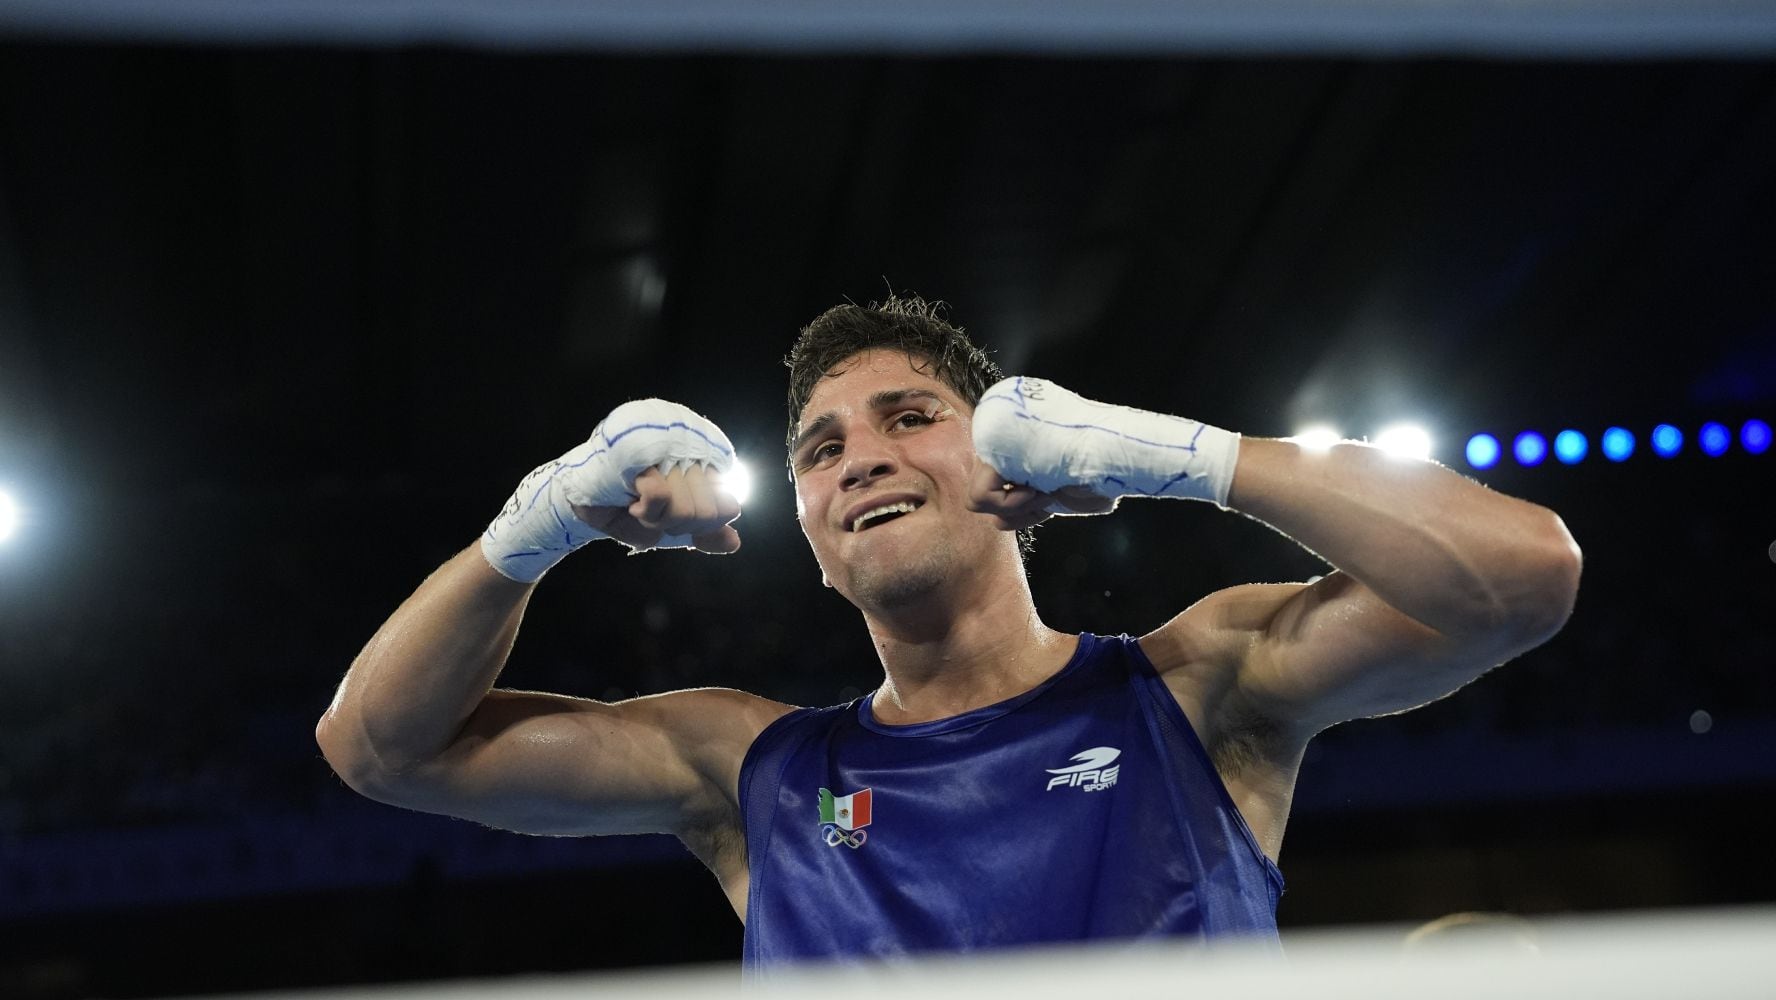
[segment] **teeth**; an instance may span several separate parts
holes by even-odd
[[[910,501],[903,501],[872,509],[857,517],[853,522],[852,531],[856,532],[861,530],[866,522],[877,517],[894,513],[911,513],[916,509],[916,505]]]

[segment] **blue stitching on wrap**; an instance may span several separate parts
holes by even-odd
[[[1188,444],[1176,444],[1148,440],[1124,433],[1115,429],[1093,424],[1066,424],[1021,411],[1014,414],[1017,418],[1035,421],[1063,429],[1080,430],[1093,430],[1111,434],[1123,439],[1156,447],[1188,451],[1194,454],[1197,450],[1196,441],[1205,425],[1198,423],[1197,431]],[[1008,397],[985,397],[980,405],[993,401],[1010,401]]]
[[[665,430],[684,429],[694,434],[716,449],[724,456],[732,456],[732,449],[722,445],[698,429],[682,421],[676,421],[669,424],[643,424],[633,425],[613,435],[604,432],[606,447],[591,452],[578,462],[564,467],[569,468],[579,468],[594,458],[607,452],[615,443],[636,430],[645,429]]]
[[[608,452],[616,442],[634,431],[642,429],[670,430],[684,428],[697,436],[726,456],[732,456],[732,449],[724,446],[696,428],[683,421],[676,421],[670,424],[639,424],[626,428],[615,435],[603,434],[607,446],[592,451],[577,462],[570,464],[555,462],[555,468],[543,478],[542,483],[520,512],[513,515],[508,522],[513,523],[530,513],[537,501],[561,469],[582,467],[593,459]],[[601,429],[595,430],[595,435],[603,433]]]
[[[557,522],[558,529],[561,531],[564,543],[571,546],[573,543],[572,531],[560,515],[559,510],[552,505],[550,511]]]
[[[1106,483],[1114,483],[1126,490],[1132,490],[1133,494],[1148,496],[1161,496],[1173,485],[1190,478],[1187,471],[1182,471],[1159,486],[1155,491],[1149,492],[1131,486],[1118,477],[1112,476],[1106,476],[1101,480]]]

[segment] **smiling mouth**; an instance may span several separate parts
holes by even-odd
[[[901,501],[874,508],[861,514],[853,521],[850,530],[854,533],[897,519],[917,509],[921,505],[914,501]]]

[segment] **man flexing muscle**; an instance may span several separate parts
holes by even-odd
[[[805,328],[790,355],[790,458],[800,523],[827,582],[860,610],[884,668],[882,686],[847,706],[799,709],[745,692],[709,687],[610,703],[494,688],[536,581],[569,551],[607,536],[634,550],[676,546],[723,554],[739,549],[738,506],[718,485],[734,453],[720,429],[684,406],[653,399],[617,406],[586,443],[529,475],[484,535],[427,579],[363,648],[316,731],[325,756],[353,789],[384,802],[540,835],[672,832],[712,869],[746,927],[745,960],[755,970],[794,960],[1140,937],[1275,936],[1279,849],[1305,744],[1333,723],[1408,709],[1438,699],[1553,635],[1570,615],[1580,577],[1579,549],[1552,511],[1494,492],[1434,463],[1401,459],[1355,442],[1315,451],[1284,440],[1251,439],[1188,419],[1093,402],[1039,378],[1008,378],[926,302],[894,297],[877,307],[836,306]],[[1147,636],[1065,634],[1044,626],[1027,586],[1017,534],[1054,515],[1107,514],[1125,497],[1182,498],[1217,504],[1269,524],[1337,567],[1311,584],[1243,585],[1208,595]]]

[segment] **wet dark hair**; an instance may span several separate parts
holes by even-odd
[[[944,319],[945,302],[928,301],[914,294],[892,294],[884,301],[863,306],[847,303],[828,309],[802,329],[784,361],[790,370],[786,451],[793,446],[806,405],[819,379],[832,375],[843,361],[870,349],[887,349],[902,352],[914,360],[914,367],[953,389],[970,407],[976,406],[987,388],[1006,376],[986,351],[972,343],[962,328]],[[1027,556],[1033,543],[1033,532],[1028,529],[1018,532],[1021,551]],[[785,456],[790,467],[793,481],[793,455]]]
[[[987,388],[1005,376],[986,352],[972,343],[963,330],[942,318],[945,302],[929,302],[915,295],[890,295],[886,301],[860,306],[849,303],[830,308],[804,327],[784,361],[791,371],[788,400],[789,418],[786,447],[794,442],[803,411],[819,379],[836,373],[837,366],[854,355],[876,348],[896,350],[914,358],[917,367],[956,391],[972,408]]]

